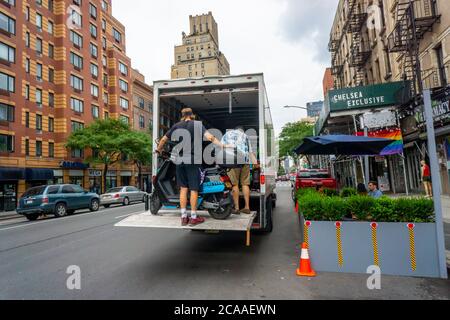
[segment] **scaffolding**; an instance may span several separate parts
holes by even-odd
[[[411,80],[411,93],[413,98],[423,91],[422,73],[419,58],[419,54],[420,42],[424,37],[427,32],[431,31],[435,23],[439,21],[440,16],[437,12],[436,0],[399,0],[397,4],[396,13],[396,22],[393,31],[388,37],[388,48],[390,53],[397,53],[401,54],[402,64],[402,74],[403,80]]]

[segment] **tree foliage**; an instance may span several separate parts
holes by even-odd
[[[134,131],[126,124],[120,120],[110,119],[100,120],[94,122],[85,128],[72,133],[68,139],[65,146],[69,149],[80,149],[82,150],[89,149],[93,151],[93,155],[85,159],[87,163],[95,165],[104,165],[103,179],[106,187],[106,176],[109,167],[121,161],[123,156],[126,155],[128,159],[141,167],[151,163],[152,153],[151,139],[147,134]]]
[[[303,122],[296,122],[294,123],[289,123],[284,126],[282,131],[279,137],[279,153],[280,157],[293,156],[291,157],[297,158],[297,155],[292,151],[300,145],[304,138],[308,137],[313,135],[313,125]]]

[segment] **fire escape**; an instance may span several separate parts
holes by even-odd
[[[420,42],[426,33],[432,30],[433,26],[440,18],[437,12],[436,0],[398,0],[396,16],[396,23],[393,31],[388,38],[389,53],[398,53],[402,54],[403,80],[411,80],[411,90],[412,96],[416,96],[417,94],[422,92],[423,88],[420,62],[418,58]]]
[[[349,0],[348,3],[349,9],[347,21],[348,25],[346,32],[351,35],[351,43],[349,61],[349,66],[355,69],[354,80],[355,85],[364,85],[365,75],[364,67],[371,55],[371,50],[369,42],[364,40],[362,33],[362,29],[365,22],[367,21],[368,13],[363,11],[358,0]]]
[[[342,36],[340,35],[332,35],[332,36],[329,43],[329,51],[331,52],[332,60],[332,66],[331,71],[336,80],[336,87],[339,89],[345,86],[343,76],[343,72],[344,66],[342,58],[339,53],[339,49],[342,42]]]

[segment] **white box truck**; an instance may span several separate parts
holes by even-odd
[[[260,165],[259,171],[255,169],[252,175],[251,209],[255,214],[248,219],[247,234],[250,229],[265,232],[271,232],[273,227],[272,218],[273,209],[276,205],[276,177],[278,170],[278,157],[275,140],[275,135],[263,73],[232,76],[215,76],[200,78],[154,81],[153,127],[153,141],[160,139],[175,122],[168,123],[168,110],[173,110],[179,120],[181,109],[188,107],[192,109],[199,120],[201,120],[206,128],[218,130],[224,134],[229,130],[241,126],[248,132],[254,131],[254,135],[249,137]],[[233,230],[233,221],[236,221],[236,231],[240,231],[242,227],[246,222],[234,216],[232,220],[216,221],[211,221],[211,225],[206,224],[198,226],[199,228],[219,230]],[[141,219],[135,218],[118,226],[138,227]],[[163,227],[167,220],[156,220],[148,224],[149,227]],[[159,159],[155,153],[153,160],[153,173],[154,179],[158,169]],[[177,227],[179,225],[179,212],[174,212],[172,216],[178,218],[169,224]],[[148,213],[145,219],[150,219]]]

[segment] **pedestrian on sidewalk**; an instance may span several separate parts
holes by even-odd
[[[433,196],[432,190],[432,186],[431,171],[429,166],[424,159],[421,162],[421,168],[422,166],[421,173],[422,181],[425,189],[426,195],[428,198],[432,198]]]

